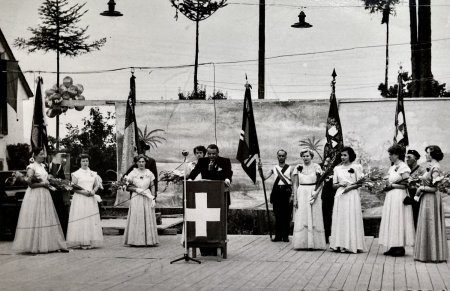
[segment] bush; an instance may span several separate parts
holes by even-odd
[[[24,143],[20,143],[16,144],[11,144],[6,146],[8,155],[7,159],[8,169],[11,170],[22,170],[26,169],[26,168],[29,163],[29,159],[31,155],[30,151],[30,147],[28,144]]]

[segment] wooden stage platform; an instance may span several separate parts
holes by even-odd
[[[267,236],[228,235],[228,259],[218,263],[214,257],[198,257],[202,264],[180,262],[170,265],[170,261],[183,255],[183,248],[180,243],[180,235],[174,236],[160,236],[160,245],[156,247],[123,247],[121,236],[105,236],[105,246],[99,249],[89,250],[74,250],[69,253],[56,253],[36,255],[16,255],[11,250],[11,242],[0,242],[0,290],[240,290],[406,290],[450,290],[450,268],[448,263],[430,264],[415,262],[412,257],[412,248],[407,248],[407,256],[399,258],[386,257],[374,237],[365,237],[370,252],[358,254],[348,254],[325,251],[294,251],[290,243],[271,242]]]

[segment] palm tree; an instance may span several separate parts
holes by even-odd
[[[148,132],[147,125],[146,125],[143,132],[139,127],[138,129],[139,139],[143,141],[152,148],[155,149],[158,147],[158,143],[161,144],[165,141],[167,139],[161,136],[155,134],[159,132],[163,133],[166,131],[162,129],[156,129],[149,131]]]
[[[322,143],[321,145],[322,139],[316,139],[316,137],[314,135],[311,140],[311,138],[307,138],[299,141],[299,146],[307,148],[317,153],[321,161],[323,162],[323,158],[321,154],[320,154],[318,150],[323,147]]]
[[[381,24],[386,24],[386,44],[385,75],[385,81],[384,83],[386,91],[389,88],[388,83],[388,78],[389,56],[389,19],[390,15],[395,15],[395,11],[394,6],[400,2],[399,0],[361,0],[364,2],[365,8],[371,12],[369,13],[375,13],[382,12],[382,19]],[[384,92],[382,93],[383,97],[386,97]]]

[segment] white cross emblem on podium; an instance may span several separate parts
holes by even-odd
[[[199,193],[194,193],[195,198],[195,202],[196,208],[186,208],[185,217],[186,215],[186,221],[191,221],[195,222],[195,237],[207,236],[207,221],[220,221],[220,214],[221,208],[207,208],[207,193],[201,192]]]

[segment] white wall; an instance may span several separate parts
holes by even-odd
[[[23,131],[24,123],[23,119],[24,115],[23,108],[23,101],[28,100],[26,92],[23,86],[19,80],[18,89],[17,114],[14,110],[10,105],[7,105],[8,125],[8,135],[0,135],[0,158],[3,162],[3,170],[8,170],[7,166],[6,157],[7,155],[6,146],[10,144],[23,143],[30,143],[24,137]],[[4,51],[4,49],[0,43],[0,51]],[[29,112],[26,112],[26,114],[30,114],[32,117],[33,111]],[[8,56],[5,57],[8,59]]]

